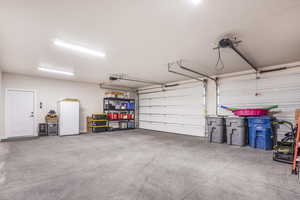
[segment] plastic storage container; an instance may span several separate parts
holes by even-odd
[[[266,150],[270,150],[273,148],[272,131],[272,127],[271,122],[272,124],[272,118],[267,116],[262,116],[264,117],[249,117],[248,119],[249,133],[249,145],[254,148],[257,148]]]
[[[235,145],[242,146],[246,145],[247,141],[247,136],[246,119],[242,117],[226,117],[225,120],[226,124],[226,128],[227,144],[231,145]]]
[[[109,128],[110,130],[119,129],[120,127],[120,126],[119,122],[109,122]]]
[[[107,125],[107,121],[93,121],[92,126],[106,126]]]
[[[95,127],[97,128],[92,128],[93,133],[103,132],[107,131],[108,128],[106,127]]]
[[[47,135],[50,136],[54,136],[58,135],[58,124],[56,123],[47,123]]]
[[[110,120],[111,119],[119,119],[119,113],[112,113]]]
[[[248,123],[249,127],[254,127],[254,126],[258,127],[271,128],[271,126],[272,118],[267,116],[263,116],[261,117],[248,117],[247,120],[248,118]]]
[[[107,118],[107,114],[92,114],[92,119],[97,120],[106,120]]]
[[[38,135],[41,136],[47,136],[48,135],[47,132],[47,124],[45,123],[40,123],[39,126],[39,131]]]
[[[208,137],[210,142],[219,143],[224,143],[225,141],[225,126],[224,119],[223,117],[215,116],[209,116],[207,117],[208,133]]]
[[[128,127],[128,126],[127,122],[120,122],[120,128],[123,129],[127,129]]]
[[[129,123],[128,121],[128,128],[132,128],[131,129],[135,128],[135,123],[130,121]]]
[[[130,102],[130,103],[127,104],[127,109],[131,110],[135,109],[135,104]]]
[[[129,119],[133,119],[133,114],[127,114],[127,118]]]

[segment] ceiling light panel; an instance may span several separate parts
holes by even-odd
[[[99,57],[105,57],[106,55],[105,53],[98,51],[93,50],[85,47],[74,44],[69,43],[62,40],[56,39],[55,38],[54,43],[55,45],[61,47],[71,50],[83,53],[88,54]]]
[[[202,0],[188,0],[192,2],[191,3],[195,5],[200,5],[198,4],[202,3]]]
[[[74,73],[73,72],[69,72],[58,70],[53,69],[44,67],[42,66],[41,66],[37,68],[39,69],[37,70],[42,71],[52,73],[60,74],[70,76],[74,76]]]

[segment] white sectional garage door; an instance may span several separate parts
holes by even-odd
[[[164,91],[139,95],[139,127],[145,129],[190,135],[199,136],[205,136],[205,92],[203,84],[200,82],[196,83],[185,84],[180,86],[173,87]]]
[[[300,108],[300,71],[285,71],[268,73],[261,75],[260,79],[256,79],[254,75],[248,75],[232,78],[228,78],[220,79],[219,94],[219,104],[231,107],[244,108],[248,108],[265,107],[273,105],[278,105],[279,109],[274,109],[274,115],[279,119],[289,121],[295,123],[295,110]],[[285,126],[281,126],[278,132],[280,139],[284,133],[288,130]],[[219,114],[223,114],[227,115],[231,113],[219,108]]]

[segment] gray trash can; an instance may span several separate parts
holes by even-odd
[[[209,142],[218,143],[224,143],[225,141],[225,124],[224,119],[223,117],[215,116],[208,116],[207,119],[208,130],[208,134]]]
[[[242,146],[246,145],[247,139],[247,132],[246,119],[242,117],[227,117],[225,118],[226,126],[227,144],[231,145],[235,145]]]

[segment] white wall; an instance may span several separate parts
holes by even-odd
[[[98,113],[103,111],[103,99],[105,90],[99,88],[99,84],[84,83],[68,81],[50,79],[33,77],[27,76],[8,73],[3,73],[2,78],[2,94],[1,113],[3,113],[4,107],[5,92],[5,88],[28,89],[33,89],[37,91],[37,101],[38,107],[36,115],[37,117],[38,123],[44,122],[44,118],[47,113],[50,109],[56,110],[57,101],[64,98],[75,98],[79,99],[81,104],[80,115],[80,131],[85,131],[86,123],[86,117],[94,113]],[[43,103],[43,107],[41,110],[38,106],[41,101]],[[1,131],[3,137],[4,128],[1,124]],[[0,122],[4,125],[4,116]]]

